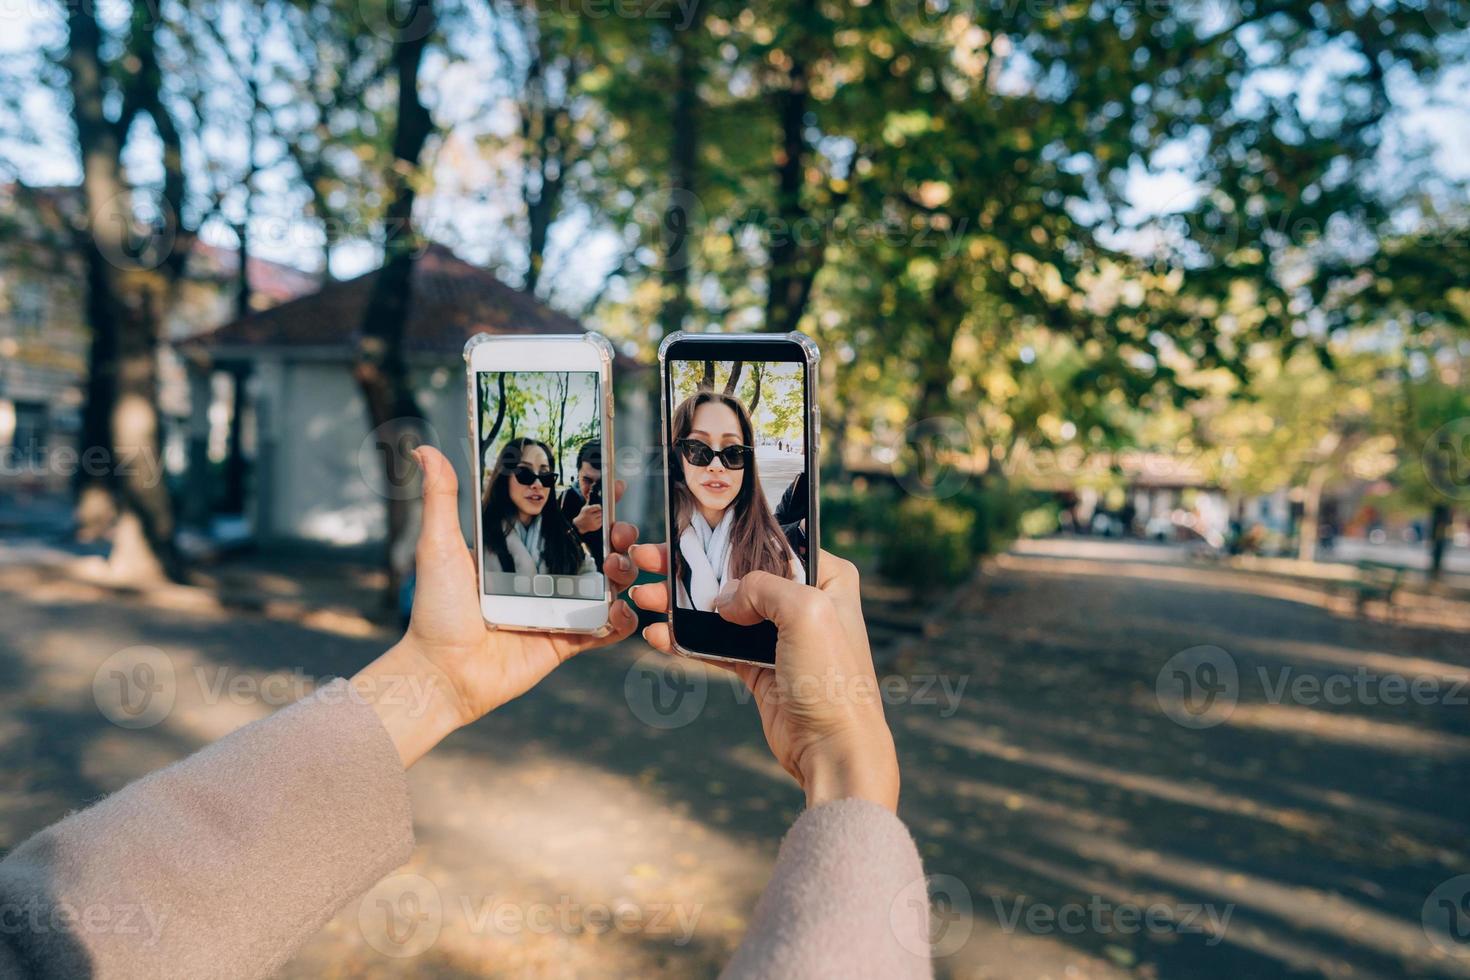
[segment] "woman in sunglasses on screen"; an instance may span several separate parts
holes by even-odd
[[[552,466],[553,453],[546,444],[530,438],[512,438],[501,449],[489,478],[482,522],[487,571],[511,572],[524,575],[543,574],[572,575],[596,571],[594,559],[588,554],[555,499],[557,475]]]
[[[706,389],[691,396],[677,407],[673,419],[675,465],[674,504],[678,548],[674,550],[678,584],[677,599],[679,607],[711,612],[721,591],[752,571],[762,570],[803,583],[805,572],[773,516],[757,477],[752,421],[743,403],[733,396]]]

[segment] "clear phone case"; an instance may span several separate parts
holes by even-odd
[[[744,344],[786,341],[798,345],[804,353],[810,409],[810,438],[807,442],[805,463],[809,479],[808,539],[810,543],[808,562],[809,580],[817,582],[817,565],[820,548],[819,473],[821,419],[816,387],[820,350],[810,337],[799,331],[783,333],[739,333],[717,334],[677,331],[664,339],[658,351],[659,365],[660,442],[663,459],[667,461],[669,452],[668,440],[670,424],[668,390],[668,351],[675,343],[685,340],[729,344],[732,349],[729,359],[738,359],[738,348]],[[678,653],[694,658],[769,667],[773,665],[750,660],[691,650],[682,646],[674,632],[672,612],[669,618],[672,648]],[[663,477],[665,538],[671,548],[674,543],[674,532],[669,523],[672,512],[670,481],[666,473]],[[671,604],[675,595],[674,562],[668,562],[667,588]]]
[[[478,333],[467,340],[462,353],[466,367],[467,421],[471,439],[477,442],[478,424],[478,395],[474,370],[471,366],[472,352],[481,345],[498,341],[562,343],[575,341],[592,345],[599,354],[599,386],[602,392],[603,479],[605,487],[615,486],[614,401],[612,370],[615,352],[610,340],[598,333],[590,331],[581,334],[497,335]],[[475,539],[477,579],[476,587],[479,592],[478,571],[481,563],[477,554],[483,540],[481,495],[483,479],[479,445],[472,447],[475,505]],[[610,622],[606,621],[600,627],[585,629],[498,624],[487,620],[489,628],[518,632],[567,632],[602,637],[613,631]],[[605,548],[610,546],[611,530],[615,522],[616,494],[603,494]],[[610,583],[605,582],[604,601],[610,614],[615,597]]]

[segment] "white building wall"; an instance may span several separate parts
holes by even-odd
[[[381,452],[369,432],[369,418],[359,389],[346,364],[301,362],[282,366],[271,484],[273,495],[266,537],[315,542],[344,548],[381,543],[386,533],[386,489]],[[432,427],[429,440],[451,459],[464,489],[470,487],[463,380],[460,374],[443,368],[413,372],[420,404]],[[468,529],[473,518],[472,496],[460,494],[462,524]]]
[[[341,363],[297,363],[282,366],[279,405],[274,414],[275,437],[269,474],[273,490],[266,537],[304,540],[337,546],[358,546],[381,540],[386,530],[382,476],[370,467],[360,467],[358,458],[368,434],[367,413],[349,369]]]
[[[369,434],[367,410],[348,366],[340,362],[297,362],[278,365],[259,362],[254,395],[261,427],[257,469],[258,489],[268,492],[269,499],[256,499],[253,513],[258,535],[265,540],[294,540],[341,547],[381,544],[386,533],[386,508],[381,456]],[[464,375],[458,366],[415,370],[413,375],[420,406],[432,427],[429,439],[452,461],[459,480],[461,525],[468,540],[473,535],[474,501]],[[648,424],[646,399],[636,399],[631,411],[620,405],[616,433],[642,444]],[[637,473],[630,473],[630,493],[619,510],[620,519],[642,521],[646,518],[648,491]]]

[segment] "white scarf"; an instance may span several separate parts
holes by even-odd
[[[547,569],[545,559],[541,545],[541,518],[539,514],[527,524],[522,524],[520,520],[513,516],[503,526],[506,545],[514,566],[510,569],[502,568],[502,571],[525,575],[546,573]]]
[[[690,571],[690,579],[687,592],[682,581],[678,583],[678,604],[682,607],[713,613],[714,602],[724,587],[729,576],[730,543],[735,507],[726,509],[717,526],[712,529],[699,510],[695,509],[689,525],[680,535],[679,543],[682,556]]]

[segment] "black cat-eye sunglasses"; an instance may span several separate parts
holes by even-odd
[[[543,486],[549,489],[556,485],[558,475],[551,471],[545,471],[538,473],[529,466],[523,465],[517,467],[511,474],[517,482],[523,486],[530,487],[539,480]]]
[[[677,441],[676,446],[682,456],[691,464],[697,466],[707,466],[717,455],[726,469],[739,470],[744,468],[753,451],[751,447],[742,445],[730,445],[717,451],[699,439],[684,438]]]

